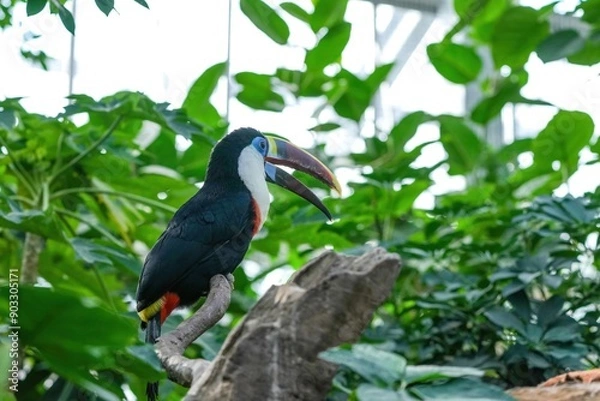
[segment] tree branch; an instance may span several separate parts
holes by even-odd
[[[231,295],[231,285],[223,275],[217,275],[210,280],[210,291],[204,304],[192,317],[184,321],[174,330],[160,337],[155,347],[158,356],[166,370],[170,379],[183,386],[189,387],[195,378],[199,377],[211,363],[201,359],[192,360],[183,356],[185,349],[197,338],[217,323],[223,317],[230,303]]]
[[[215,359],[210,362],[201,359],[191,360],[182,356],[186,347],[224,315],[230,300],[230,287],[224,276],[215,276],[211,281],[211,289],[205,304],[189,319],[181,324],[173,331],[161,337],[156,346],[157,353],[170,378],[180,384],[191,387],[185,399],[189,401],[304,400],[324,399],[337,369],[334,365],[319,358],[319,353],[339,344],[356,341],[369,323],[375,310],[391,292],[400,269],[399,257],[379,248],[370,251],[360,257],[353,257],[327,252],[315,259],[298,272],[288,284],[271,287],[230,334]]]
[[[42,236],[28,232],[25,235],[25,239],[23,247],[20,282],[26,284],[33,284],[36,282],[38,274],[39,258],[44,246],[45,241]]]

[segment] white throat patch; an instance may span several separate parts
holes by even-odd
[[[263,156],[251,144],[242,150],[238,160],[238,172],[241,179],[250,192],[252,197],[256,202],[258,206],[260,214],[260,229],[266,220],[270,205],[270,196],[265,179],[264,162]]]

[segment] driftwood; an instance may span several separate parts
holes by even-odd
[[[371,319],[374,311],[390,293],[400,270],[400,261],[398,256],[377,248],[360,257],[351,257],[328,252],[315,259],[298,272],[288,284],[271,287],[228,337],[220,352],[212,362],[199,359],[191,360],[182,356],[186,347],[222,317],[229,305],[231,288],[224,276],[217,276],[212,279],[210,293],[204,305],[189,319],[180,324],[175,330],[161,337],[156,345],[157,353],[170,378],[180,384],[191,388],[184,400],[220,401],[321,400],[325,398],[336,370],[336,366],[317,357],[320,352],[343,343],[355,342]]]
[[[568,383],[563,385],[548,387],[527,387],[511,389],[507,392],[518,401],[600,401],[600,383]]]

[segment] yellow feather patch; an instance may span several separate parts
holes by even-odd
[[[164,301],[164,297],[161,297],[160,299],[153,303],[149,306],[141,311],[137,312],[140,318],[143,322],[147,322],[155,315],[161,311]]]

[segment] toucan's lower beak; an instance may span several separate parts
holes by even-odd
[[[293,176],[278,168],[274,164],[284,165],[306,173],[316,178],[341,194],[341,188],[337,179],[334,175],[325,165],[312,155],[288,142],[274,137],[266,136],[269,143],[269,150],[266,157],[265,170],[266,176],[268,180],[281,186],[295,193],[310,202],[318,208],[331,220],[331,215],[327,209],[315,194]]]

